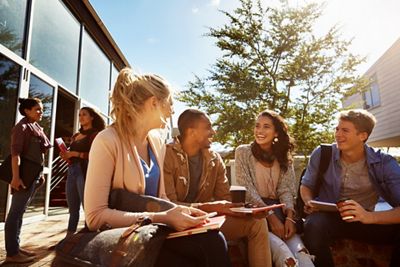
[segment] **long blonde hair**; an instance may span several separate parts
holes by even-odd
[[[111,96],[112,107],[111,110],[111,116],[114,121],[113,125],[123,142],[128,143],[130,138],[136,134],[136,130],[135,125],[138,120],[140,112],[143,110],[143,105],[146,100],[154,95],[160,101],[167,100],[171,93],[169,84],[161,77],[153,74],[145,75],[137,75],[129,68],[125,68],[120,71]]]

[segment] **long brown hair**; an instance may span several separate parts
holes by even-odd
[[[251,145],[251,150],[254,157],[259,161],[267,161],[267,162],[276,158],[278,160],[281,170],[285,172],[288,170],[288,166],[292,161],[292,152],[294,149],[294,139],[289,135],[287,123],[285,121],[279,114],[273,111],[269,110],[263,110],[257,117],[263,116],[267,117],[271,119],[277,134],[278,141],[272,143],[272,153],[269,153],[262,149],[254,140]]]
[[[81,110],[86,110],[93,119],[92,123],[92,127],[98,131],[101,131],[105,129],[105,122],[99,112],[90,107],[82,107]],[[82,130],[82,127],[81,128]]]

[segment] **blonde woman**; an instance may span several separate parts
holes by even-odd
[[[89,157],[89,163],[85,187],[84,206],[88,227],[92,230],[97,230],[105,224],[113,228],[126,227],[145,217],[156,223],[164,223],[177,230],[183,230],[200,224],[204,220],[196,217],[205,213],[193,208],[178,206],[164,212],[127,212],[109,208],[108,201],[111,188],[121,188],[139,194],[144,194],[166,199],[162,170],[165,147],[163,142],[153,130],[164,128],[166,124],[166,119],[172,115],[172,99],[170,89],[166,81],[156,75],[135,75],[130,68],[125,68],[119,74],[111,96],[112,108],[111,113],[114,123],[105,130],[99,133],[93,142]],[[167,262],[169,266],[230,266],[225,239],[218,231],[165,240],[156,264],[160,266]]]

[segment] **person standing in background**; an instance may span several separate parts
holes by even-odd
[[[67,201],[70,214],[67,231],[67,237],[76,232],[80,214],[80,207],[83,202],[84,186],[88,163],[89,153],[92,143],[98,132],[102,131],[105,127],[105,123],[101,115],[92,108],[88,107],[82,107],[79,112],[79,118],[80,128],[78,133],[74,134],[68,151],[60,152],[61,158],[70,162],[68,169],[66,188]]]
[[[23,215],[39,184],[44,184],[44,179],[41,173],[37,173],[37,178],[33,181],[32,185],[24,184],[23,177],[21,177],[20,168],[22,157],[42,167],[44,160],[44,154],[51,146],[50,141],[38,123],[42,119],[43,111],[43,105],[40,99],[36,98],[20,98],[19,101],[20,104],[18,109],[23,118],[13,127],[11,137],[12,174],[12,179],[10,185],[13,191],[10,209],[5,222],[4,232],[5,234],[5,243],[7,255],[4,263],[25,263],[34,261],[36,253],[20,247],[20,241],[19,237],[23,219]]]

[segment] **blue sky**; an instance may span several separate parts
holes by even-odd
[[[218,9],[232,11],[238,4],[238,0],[117,0],[113,1],[105,0],[90,0],[90,2],[122,51],[134,69],[142,73],[155,73],[163,76],[178,90],[184,89],[188,81],[192,80],[195,74],[201,77],[207,75],[207,71],[220,54],[214,44],[214,40],[203,35],[208,32],[207,27],[218,27],[227,21],[224,15],[220,13]],[[355,53],[368,56],[367,63],[359,67],[360,74],[364,72],[400,37],[400,1],[396,0],[328,0],[326,6],[324,14],[316,26],[316,33],[324,33],[330,27],[338,23],[345,38],[354,38],[351,50]],[[185,106],[178,103],[175,107],[174,122]],[[289,0],[292,5],[301,5],[306,2],[311,2],[306,0]],[[264,6],[277,4],[276,0],[262,0]]]

